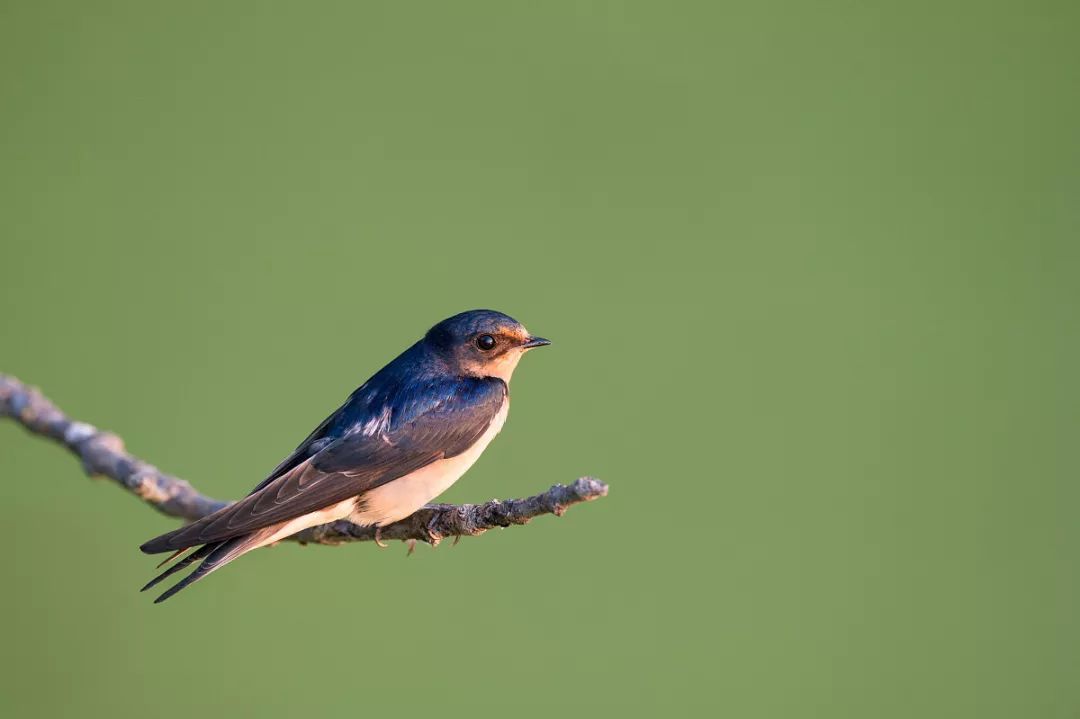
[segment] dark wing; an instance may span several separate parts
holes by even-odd
[[[441,459],[456,456],[471,447],[485,432],[505,401],[507,385],[497,378],[476,379],[464,378],[429,383],[407,388],[388,402],[388,426],[369,433],[358,427],[353,432],[334,440],[318,452],[238,502],[191,524],[148,541],[140,548],[147,553],[164,552],[228,539],[320,510],[368,491]]]

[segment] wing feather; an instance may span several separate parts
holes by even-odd
[[[376,432],[368,433],[358,427],[327,444],[312,456],[262,485],[245,498],[196,522],[148,541],[140,548],[147,553],[157,553],[225,540],[320,510],[364,493],[412,472],[440,459],[456,456],[470,447],[483,435],[506,399],[506,385],[499,378],[459,379],[421,386],[400,394],[389,406],[390,421]]]

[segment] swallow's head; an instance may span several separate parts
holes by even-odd
[[[475,377],[499,377],[508,383],[515,368],[522,355],[530,349],[550,344],[550,340],[531,335],[521,323],[502,313],[490,310],[470,310],[441,321],[428,331],[425,341],[433,351],[455,371],[463,375]]]

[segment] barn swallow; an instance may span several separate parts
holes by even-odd
[[[346,518],[357,524],[378,528],[409,516],[446,490],[469,469],[502,428],[509,410],[509,381],[520,359],[527,350],[550,344],[548,340],[530,334],[523,325],[503,313],[473,309],[437,323],[423,337],[364,383],[243,499],[193,523],[150,540],[140,547],[144,553],[174,552],[173,558],[194,549],[142,588],[146,590],[177,571],[197,561],[198,566],[154,601],[161,602],[245,553],[280,540],[309,527]]]

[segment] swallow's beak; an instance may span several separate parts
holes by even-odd
[[[528,338],[521,346],[524,349],[528,349],[550,345],[551,341],[545,338],[532,336]]]

